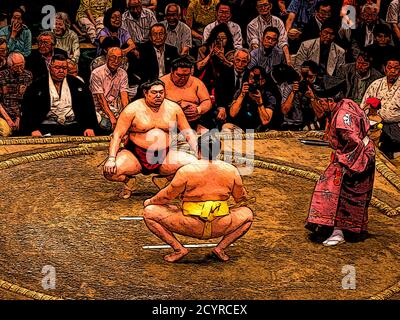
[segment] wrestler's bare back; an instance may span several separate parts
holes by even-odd
[[[158,110],[159,111],[154,111],[147,106],[144,99],[140,99],[128,105],[123,111],[127,116],[128,121],[130,121],[129,138],[133,143],[143,148],[156,150],[157,149],[164,149],[170,145],[170,130],[176,126],[178,119],[178,114],[182,112],[180,106],[172,101],[165,99]]]
[[[184,186],[182,197],[183,201],[229,200],[231,194],[236,201],[244,201],[247,195],[240,175],[237,169],[232,165],[222,161],[217,160],[212,162],[205,160],[198,160],[179,169],[176,176],[172,182],[171,188],[179,185],[181,189]]]

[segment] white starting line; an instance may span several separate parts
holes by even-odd
[[[120,220],[131,221],[140,221],[144,219],[142,216],[126,216],[124,217],[120,217]]]

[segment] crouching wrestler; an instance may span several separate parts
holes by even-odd
[[[179,129],[188,142],[192,150],[197,154],[197,137],[195,133],[190,127],[182,110],[179,105],[165,98],[165,85],[161,80],[146,83],[142,86],[144,98],[135,101],[124,108],[119,117],[109,145],[109,156],[103,168],[103,172],[106,179],[124,183],[124,188],[119,197],[126,199],[130,197],[135,187],[136,180],[134,176],[140,173],[145,175],[156,174],[163,176],[170,177],[182,166],[197,160],[195,156],[171,148],[173,137],[172,133]],[[126,146],[120,150],[121,141],[128,134]]]
[[[247,193],[243,185],[241,177],[237,169],[232,165],[216,159],[220,151],[221,145],[220,141],[215,135],[205,134],[198,139],[199,160],[180,168],[169,185],[161,190],[153,197],[144,201],[144,220],[150,231],[173,248],[174,252],[164,257],[167,262],[176,262],[188,254],[189,250],[182,245],[173,234],[174,233],[199,239],[207,239],[223,237],[217,246],[212,252],[218,258],[223,261],[228,261],[229,257],[225,252],[226,248],[248,232],[253,220],[253,213],[248,207],[242,206],[235,208],[229,208],[227,201],[232,195],[236,203],[247,201]],[[182,200],[181,208],[169,203],[179,196]]]

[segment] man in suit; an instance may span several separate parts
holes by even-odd
[[[232,102],[236,92],[241,89],[243,82],[243,77],[245,73],[250,62],[250,52],[246,49],[242,48],[237,50],[234,55],[233,64],[233,68],[225,68],[221,77],[225,81],[217,81],[215,91],[216,121],[221,125],[226,122],[227,116],[229,113],[229,107]]]
[[[22,103],[21,126],[24,134],[39,137],[49,133],[55,135],[75,135],[94,136],[97,128],[97,122],[94,104],[91,93],[88,88],[82,81],[75,77],[67,75],[68,62],[66,55],[55,54],[52,59],[49,65],[49,73],[36,81],[27,89]]]
[[[165,25],[158,23],[151,27],[150,34],[150,40],[139,47],[140,55],[139,66],[140,70],[138,71],[139,75],[143,82],[156,79],[162,77],[162,76],[171,72],[171,62],[179,57],[178,49],[175,47],[165,43],[167,35]]]
[[[316,62],[319,66],[323,74],[326,74],[331,76],[335,74],[341,66],[345,64],[345,50],[334,43],[337,32],[337,27],[333,20],[327,20],[322,26],[319,38],[309,40],[302,43],[296,55],[294,66],[296,70],[300,71],[300,67],[305,61],[310,60]]]
[[[309,22],[305,25],[302,31],[299,35],[302,41],[313,39],[318,37],[320,33],[322,24],[328,19],[332,16],[332,6],[328,0],[324,0],[317,3],[315,11],[315,16],[311,18]],[[297,38],[293,31],[287,34],[291,38]]]

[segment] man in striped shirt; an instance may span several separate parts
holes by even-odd
[[[122,16],[122,28],[126,29],[130,34],[132,39],[136,44],[141,43],[147,42],[149,39],[149,35],[151,26],[158,22],[157,21],[154,12],[149,9],[142,7],[141,0],[127,0],[128,11],[125,12]]]
[[[192,46],[192,41],[191,30],[186,24],[179,20],[179,18],[181,15],[181,10],[180,6],[174,3],[171,3],[166,6],[165,11],[166,20],[161,22],[166,28],[167,33],[166,44],[172,45],[178,49],[180,55],[184,55],[188,54],[190,49]]]

